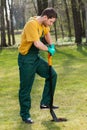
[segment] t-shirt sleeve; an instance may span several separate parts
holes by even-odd
[[[24,29],[25,33],[26,39],[28,42],[33,42],[39,40],[38,29],[37,30],[37,25],[35,21],[30,21],[32,22],[28,22],[25,27]]]

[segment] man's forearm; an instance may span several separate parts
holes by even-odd
[[[52,39],[50,33],[49,33],[45,35],[45,40],[46,40],[48,44],[52,44]]]
[[[48,47],[41,42],[42,41],[35,41],[34,44],[34,46],[41,50],[46,51],[48,51]]]

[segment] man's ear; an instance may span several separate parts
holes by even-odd
[[[42,16],[44,17],[44,20],[47,20],[48,19],[47,15]]]

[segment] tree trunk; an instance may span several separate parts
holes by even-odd
[[[86,18],[86,32],[85,30],[86,38],[86,44],[87,42],[87,3],[85,6]]]
[[[83,2],[83,4],[82,7],[83,5],[82,10],[82,25],[83,27],[82,30],[83,28],[82,32],[82,36],[85,37],[85,19],[86,21],[85,14],[85,6]]]
[[[10,16],[11,26],[11,31],[12,39],[12,43],[14,46],[15,42],[14,30],[13,21],[13,7],[12,9],[13,4],[13,0],[11,2],[11,6],[9,0],[8,1],[8,3],[10,12]]]
[[[25,23],[25,7],[24,6],[20,7],[22,8],[22,12],[23,16],[22,14],[23,20],[22,27],[24,27]]]
[[[72,11],[73,15],[74,24],[75,32],[75,43],[76,41],[77,45],[80,45],[82,41],[82,27],[81,23],[80,12],[78,8],[77,9],[77,5],[76,0],[71,0]]]
[[[11,42],[10,33],[10,27],[8,17],[7,9],[6,0],[5,1],[5,8],[6,20],[7,24],[6,22],[7,26],[6,24],[7,28],[7,32],[8,40],[8,45],[11,46]]]
[[[68,36],[71,40],[71,31],[70,20],[68,8],[66,0],[64,0],[65,8],[66,15],[67,17],[68,29]]]
[[[43,5],[43,10],[48,7],[48,0],[44,0],[42,1]]]
[[[64,31],[62,21],[61,16],[58,16],[58,21],[60,26],[62,38],[64,39]]]
[[[82,35],[84,38],[85,34],[85,7],[84,2],[81,1],[83,0],[78,0],[79,5],[79,9],[81,13],[82,23]]]
[[[46,8],[48,7],[48,0],[37,0],[38,13],[38,15],[41,15],[42,11]]]
[[[55,21],[54,26],[55,38],[56,42],[58,38],[57,35],[57,26],[56,25],[57,21],[56,23]],[[54,9],[55,2],[56,1],[52,0],[52,6]]]
[[[34,0],[32,0],[32,2],[34,6],[36,13],[37,14],[38,14],[37,11],[38,13],[37,8],[35,4]]]
[[[5,1],[3,0],[1,0],[1,47],[6,47],[7,46],[6,43],[6,38],[5,29],[5,25],[4,12],[4,5]]]

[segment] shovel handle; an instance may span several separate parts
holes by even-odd
[[[49,66],[52,66],[52,56],[49,52],[48,54],[48,62]]]

